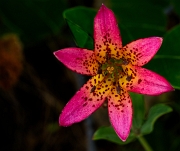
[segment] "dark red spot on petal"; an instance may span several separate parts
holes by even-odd
[[[142,81],[140,78],[138,81],[138,83],[139,85]]]
[[[87,102],[83,104],[83,107],[87,105]]]
[[[91,93],[95,91],[96,87],[97,86],[93,86],[90,92]]]

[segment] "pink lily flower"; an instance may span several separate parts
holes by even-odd
[[[56,51],[54,54],[57,58],[61,62],[70,69],[81,74],[93,76],[71,99],[64,108],[59,118],[59,124],[62,126],[68,126],[81,121],[86,118],[102,105],[105,100],[108,100],[108,111],[111,124],[115,131],[122,141],[126,140],[129,134],[132,123],[132,116],[133,112],[132,107],[132,101],[127,91],[150,95],[158,95],[162,93],[174,90],[167,80],[161,76],[151,71],[141,67],[142,66],[149,62],[159,49],[162,43],[162,38],[158,37],[152,37],[140,39],[132,42],[123,47],[119,29],[114,13],[103,4],[94,19],[94,43],[95,41],[94,51],[81,48],[67,48]]]

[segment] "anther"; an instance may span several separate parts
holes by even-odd
[[[91,93],[95,91],[96,87],[97,86],[93,86],[90,92]]]

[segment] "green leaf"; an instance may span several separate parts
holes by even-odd
[[[161,55],[165,56],[165,55],[169,57],[169,58],[172,57],[172,58],[175,57],[180,56],[180,41],[179,43],[180,39],[180,25],[179,25],[177,26],[176,26],[165,34],[164,36],[162,45],[160,49],[157,54],[157,55]]]
[[[153,130],[154,125],[156,121],[159,117],[172,111],[172,108],[164,104],[158,104],[154,106],[150,109],[150,110],[146,121],[145,122],[142,126],[141,130],[141,134],[148,134],[152,132]]]
[[[74,23],[69,20],[67,20],[67,22],[69,26],[74,37],[75,42],[78,47],[91,49],[92,51],[93,47],[93,40],[90,35],[79,26],[78,25]]]
[[[145,111],[144,100],[144,96],[140,94],[132,93],[130,93],[131,98],[133,103],[133,131],[139,130],[142,125],[142,124],[144,120]]]
[[[121,23],[122,24],[118,24],[119,26],[119,28],[122,39],[123,46],[124,46],[130,42],[133,41],[134,38],[129,29],[130,28],[126,28],[128,27],[126,26]]]
[[[155,0],[147,0],[150,2],[155,6],[158,6],[159,8],[166,9],[170,6],[171,3],[169,2],[172,0],[157,0],[159,1]]]
[[[178,57],[170,58],[170,56],[164,56],[158,55],[146,65],[146,68],[150,69],[155,72],[161,75],[167,79],[172,85],[174,88],[179,89],[180,89],[180,70],[177,69],[179,69],[180,61],[180,57],[176,56]]]
[[[165,33],[165,28],[161,27],[159,27],[151,25],[146,24],[142,25],[137,25],[134,24],[130,25],[126,25],[127,28],[133,37],[133,40],[135,40],[148,37],[155,36],[160,36],[162,37]]]
[[[131,24],[139,24],[145,25],[143,24],[151,25],[155,25],[161,27],[165,27],[166,23],[165,16],[160,8],[156,6],[152,3],[148,1],[140,0],[136,1],[132,0],[120,0],[122,1],[116,0],[111,0],[111,7],[122,23]],[[139,9],[140,8],[142,9]]]
[[[173,7],[175,11],[178,15],[180,18],[180,8],[179,10],[180,6],[180,1],[178,0],[172,0]]]
[[[134,134],[131,132],[129,136],[125,142],[121,141],[119,137],[117,135],[112,127],[102,127],[100,128],[94,133],[93,140],[97,140],[104,139],[115,143],[120,145],[124,145],[129,143],[131,142],[136,138]]]
[[[93,32],[93,27],[94,19],[96,12],[94,9],[92,9],[84,7],[77,7],[69,9],[65,11],[64,11],[63,15],[67,22],[71,30],[74,37],[75,43],[76,41],[77,46],[84,48],[93,49],[93,40],[92,36]]]
[[[62,28],[64,24],[63,20],[62,13],[65,8],[67,8],[67,1],[63,0],[55,0],[51,1],[45,0],[46,1],[28,0],[24,0],[26,1],[20,0],[13,1],[11,0],[1,0],[0,3],[0,17],[4,25],[9,28],[9,32],[14,32],[18,34],[22,37],[23,42],[30,43],[35,42],[41,40],[47,36],[52,34],[54,35],[58,33]]]

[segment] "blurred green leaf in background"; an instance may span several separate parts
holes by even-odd
[[[1,29],[0,33],[2,34],[4,31],[8,32],[12,32],[16,33],[22,37],[23,42],[28,43],[26,44],[31,44],[35,41],[36,42],[45,38],[45,36],[56,35],[61,31],[64,24],[64,21],[62,16],[62,12],[68,7],[67,2],[66,0],[52,0],[54,1],[46,0],[14,0],[16,1],[10,0],[1,0],[0,3],[0,17],[2,21],[3,25],[1,25]]]

